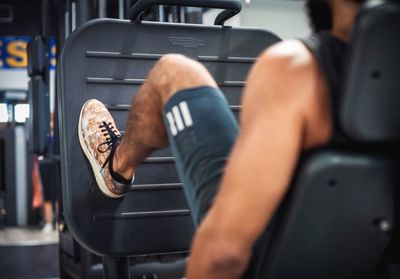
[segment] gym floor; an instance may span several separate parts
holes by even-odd
[[[0,278],[9,279],[51,279],[58,278],[58,235],[56,231],[49,233],[42,233],[39,229],[25,228],[6,228],[0,230],[0,259]]]

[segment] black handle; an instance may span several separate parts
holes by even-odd
[[[143,12],[147,9],[155,5],[185,6],[194,7],[212,8],[221,9],[225,9],[216,17],[214,25],[223,25],[225,21],[239,13],[241,11],[242,7],[240,0],[140,0],[134,5],[133,5],[129,12],[129,18],[136,22],[140,22],[140,17]]]

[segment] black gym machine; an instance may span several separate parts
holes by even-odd
[[[57,15],[48,18],[47,22],[52,21],[57,44],[57,50],[62,49],[65,41],[75,29],[83,25],[92,19],[105,17],[123,19],[128,17],[129,8],[138,1],[126,0],[119,1],[101,0],[92,1],[80,0],[73,1],[69,0],[46,1],[48,2],[42,5],[49,15]],[[74,238],[64,220],[63,212],[61,210],[59,218],[60,250],[59,256],[60,264],[60,274],[61,278],[102,278],[104,273],[109,274],[113,274],[117,271],[122,272],[127,272],[127,268],[121,268],[121,264],[127,264],[126,261],[114,261],[108,258],[102,259],[102,258],[82,247]],[[161,271],[165,276],[172,277],[178,277],[183,275],[184,265],[184,260],[175,261],[178,257],[171,255],[165,257],[153,256],[130,258],[131,273],[137,274],[141,277],[151,278],[152,270],[155,268]],[[149,21],[202,23],[203,8],[192,8],[173,6],[168,6],[152,6],[146,9],[142,15],[142,19]],[[57,142],[58,143],[58,120],[56,117],[55,122],[55,131]],[[102,262],[104,262],[106,267],[103,272],[103,266]],[[56,98],[59,98],[57,89]]]
[[[137,182],[123,199],[112,201],[103,197],[98,190],[82,155],[70,148],[77,145],[76,124],[80,108],[87,99],[96,97],[102,100],[114,114],[118,127],[123,127],[132,94],[142,84],[147,72],[159,57],[166,53],[182,53],[205,64],[225,94],[234,112],[240,103],[240,95],[248,69],[262,50],[279,39],[270,32],[255,29],[221,26],[225,20],[240,11],[240,2],[233,0],[164,0],[143,0],[136,3],[129,14],[131,21],[101,20],[90,22],[72,34],[65,44],[58,69],[60,124],[63,141],[61,147],[63,179],[64,214],[74,236],[86,248],[103,256],[105,278],[129,278],[128,256],[167,254],[188,251],[192,230],[179,185],[168,150],[160,151],[149,157],[137,172]],[[369,1],[360,14],[351,37],[348,68],[342,90],[343,99],[338,109],[341,127],[348,138],[345,143],[320,148],[303,154],[287,195],[268,230],[261,238],[267,245],[258,258],[261,262],[255,278],[330,278],[399,278],[391,275],[390,266],[398,264],[398,246],[395,241],[398,230],[396,219],[400,158],[398,152],[400,116],[397,108],[398,96],[399,48],[400,6],[393,1]],[[215,22],[217,26],[153,23],[143,22],[141,16],[146,10],[161,3],[173,6],[192,6],[224,9]]]
[[[259,53],[267,46],[279,40],[275,35],[266,31],[215,26],[209,27],[178,24],[162,24],[168,21],[201,23],[199,14],[194,16],[187,5],[203,8],[222,8],[226,10],[215,20],[217,25],[240,11],[237,0],[186,1],[164,0],[169,6],[159,7],[160,1],[119,1],[118,17],[133,21],[101,20],[85,24],[90,20],[107,14],[107,1],[53,1],[56,16],[58,50],[64,48],[57,74],[58,89],[57,93],[61,132],[61,146],[64,211],[60,223],[60,256],[61,278],[95,278],[104,274],[106,278],[164,278],[178,277],[183,274],[193,229],[174,170],[169,151],[164,150],[148,158],[143,165],[143,182],[131,191],[124,200],[111,201],[102,197],[96,188],[81,154],[70,151],[70,146],[76,146],[76,117],[84,100],[98,96],[104,99],[122,127],[132,93],[140,84],[140,80],[132,78],[146,74],[132,69],[148,69],[159,55],[168,52],[180,52],[206,64],[227,96],[233,110],[237,109],[245,75]],[[397,189],[399,160],[398,147],[400,118],[396,109],[398,81],[391,73],[399,73],[399,48],[400,6],[392,1],[371,1],[361,14],[352,39],[348,75],[343,89],[344,99],[340,114],[342,127],[350,140],[348,144],[313,150],[302,157],[290,190],[278,212],[269,234],[261,236],[270,240],[263,256],[264,264],[259,272],[266,278],[398,278],[390,267],[399,264],[396,217],[398,212]],[[133,209],[138,198],[148,201],[150,205],[161,205],[153,200],[156,195],[170,195],[171,203],[162,204],[163,208]],[[104,76],[97,75],[94,69],[100,65],[106,69]],[[151,177],[158,171],[160,182],[146,181],[146,177]],[[108,95],[113,90],[120,92],[118,101]],[[384,273],[375,274],[378,267],[384,267]],[[108,30],[107,38],[112,44],[104,40],[104,30]],[[228,79],[230,73],[236,78],[235,83]],[[133,63],[144,67],[124,67]],[[169,207],[181,205],[177,212]],[[142,22],[143,18],[160,23]],[[171,47],[171,37],[176,44]],[[209,45],[203,49],[205,40]]]

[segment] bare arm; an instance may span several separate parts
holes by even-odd
[[[305,131],[305,115],[304,108],[307,101],[305,97],[301,97],[303,88],[307,89],[307,82],[302,78],[307,76],[307,69],[298,66],[296,61],[272,49],[263,54],[250,73],[243,103],[243,111],[241,119],[241,131],[230,158],[219,192],[213,205],[199,229],[194,241],[187,273],[188,279],[203,278],[233,279],[239,278],[246,268],[250,259],[253,246],[257,238],[265,229],[270,219],[286,192],[303,145],[303,135]]]

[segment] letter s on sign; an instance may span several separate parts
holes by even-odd
[[[27,47],[27,42],[21,41],[13,41],[15,42],[10,42],[7,47],[7,52],[10,56],[11,57],[7,57],[7,64],[11,67],[20,68],[27,67],[27,51],[26,53]]]

